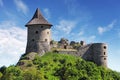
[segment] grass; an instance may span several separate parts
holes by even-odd
[[[55,73],[56,69],[58,69],[65,65],[69,64],[67,63],[74,65],[75,63],[78,59],[81,60],[83,60],[81,58],[74,56],[66,54],[62,54],[54,53],[48,52],[50,53],[47,53],[41,57],[36,56],[36,62],[38,59],[38,65],[37,63],[38,69],[39,69],[41,73],[42,71],[45,75],[45,77],[51,80],[58,80],[58,77],[55,77],[53,73]],[[35,62],[34,60],[33,62]]]

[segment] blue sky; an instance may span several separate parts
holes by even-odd
[[[37,7],[38,9],[39,7],[42,13],[49,22],[53,24],[52,31],[52,38],[55,40],[59,40],[63,37],[69,39],[70,41],[74,40],[75,41],[79,41],[83,40],[87,43],[90,44],[88,43],[98,42],[107,43],[108,47],[108,67],[114,70],[119,71],[120,71],[120,62],[119,64],[120,58],[119,59],[120,53],[120,4],[119,6],[120,2],[119,0],[0,0],[0,66],[6,65],[7,66],[17,63],[21,55],[25,52],[26,44],[27,29],[24,25],[31,19]]]

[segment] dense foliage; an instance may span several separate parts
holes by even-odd
[[[28,62],[24,60],[26,62],[26,66],[10,66],[7,68],[4,66],[0,68],[0,80],[120,80],[120,73],[113,71],[109,69],[103,68],[105,67],[96,66],[94,63],[85,61],[78,57],[72,56],[73,55],[62,54],[52,53],[48,53],[41,57],[40,57],[36,55],[35,59],[31,61],[28,61]]]

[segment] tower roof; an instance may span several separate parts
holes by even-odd
[[[33,18],[24,26],[35,25],[40,25],[38,24],[43,25],[47,25],[51,26],[53,25],[49,23],[42,15],[39,9],[40,8],[37,8],[35,13],[34,14]]]

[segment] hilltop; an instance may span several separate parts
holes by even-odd
[[[15,66],[9,66],[8,68],[4,67],[1,67],[0,70],[0,80],[120,80],[120,73],[116,72],[104,67],[100,66],[98,66],[92,62],[86,61],[79,57],[71,55],[65,54],[55,53],[49,52],[40,57],[39,55],[35,54],[35,58],[27,59],[26,56],[30,55],[30,53],[22,56],[18,63],[22,63],[23,64],[18,64]]]

